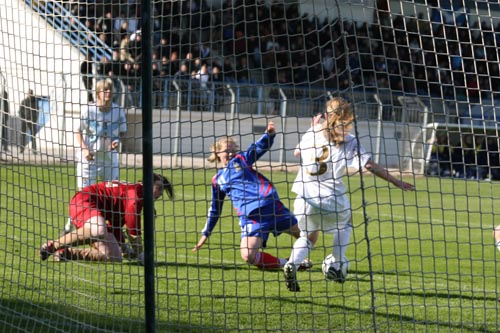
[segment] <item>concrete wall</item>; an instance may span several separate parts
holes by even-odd
[[[80,64],[83,58],[79,51],[75,48],[41,18],[21,0],[0,0],[0,71],[5,80],[5,87],[9,95],[11,116],[16,117],[20,104],[28,89],[33,89],[35,95],[42,96],[49,96],[51,108],[51,117],[48,124],[39,134],[40,139],[57,145],[61,137],[57,129],[64,127],[64,113],[68,110],[79,110],[81,104],[87,103],[85,90],[80,77]]]

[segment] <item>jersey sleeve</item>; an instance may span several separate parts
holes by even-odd
[[[123,219],[129,235],[134,236],[141,236],[141,214],[143,206],[142,198],[139,198],[136,191],[132,189],[128,191],[128,196],[124,200],[125,202],[123,203],[125,206]]]
[[[128,128],[125,110],[121,108],[119,108],[119,134],[120,136],[125,134],[127,132]],[[120,137],[117,137],[113,138],[113,141],[119,141],[120,139]]]
[[[248,147],[246,152],[243,153],[244,156],[248,164],[252,165],[266,153],[274,143],[275,135],[270,135],[266,132],[259,140],[252,144]]]
[[[349,151],[347,155],[347,159],[346,163],[348,168],[359,168],[359,166],[364,167],[368,162],[371,158],[371,154],[365,150],[364,146],[360,142],[359,144],[357,138],[352,138],[349,145]]]
[[[212,183],[212,200],[208,212],[207,220],[205,225],[202,231],[202,235],[209,237],[216,225],[220,217],[222,211],[224,200],[226,195],[220,188],[217,184],[216,181],[217,176],[214,176]]]

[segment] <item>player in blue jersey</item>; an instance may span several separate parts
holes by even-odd
[[[268,151],[274,142],[275,134],[275,126],[271,120],[267,126],[267,131],[258,141],[250,145],[246,151],[241,152],[233,137],[224,137],[211,146],[211,155],[208,160],[216,163],[218,170],[212,181],[212,200],[208,215],[206,224],[202,231],[202,235],[196,246],[193,248],[193,252],[198,251],[205,243],[215,227],[221,215],[225,196],[229,197],[239,218],[241,233],[241,241],[240,246],[241,256],[244,261],[261,269],[279,269],[283,267],[287,260],[278,258],[261,250],[265,248],[270,232],[276,236],[285,232],[291,234],[296,238],[300,237],[296,218],[281,201],[275,188],[269,180],[253,168],[253,164]],[[310,268],[310,263],[307,259],[301,268]]]

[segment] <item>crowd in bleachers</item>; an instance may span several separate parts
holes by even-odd
[[[493,133],[488,134],[458,133],[451,134],[447,131],[438,131],[434,142],[431,147],[431,154],[429,163],[427,167],[426,174],[432,176],[449,177],[484,180],[500,180],[500,156],[498,142],[498,137]],[[451,140],[452,136],[455,140]]]
[[[385,1],[378,1],[378,10],[374,10],[374,22],[358,22],[350,20],[328,19],[321,20],[306,14],[300,15],[298,4],[270,3],[254,0],[225,0],[221,8],[209,8],[205,0],[197,1],[168,1],[154,2],[153,22],[154,38],[153,64],[155,79],[187,75],[179,69],[185,64],[190,77],[199,79],[217,73],[218,81],[247,83],[252,82],[337,89],[341,90],[350,87],[389,89],[394,93],[403,92],[457,99],[464,98],[475,98],[500,88],[497,40],[500,35],[500,26],[493,27],[486,21],[469,25],[466,15],[452,15],[452,22],[441,11],[442,1],[428,1],[432,14],[430,19],[390,14],[384,7]],[[137,0],[98,3],[68,2],[67,8],[114,50],[112,59],[98,59],[98,74],[127,77],[129,89],[137,89],[138,77],[141,71],[141,57],[140,6]],[[201,65],[207,65],[207,73],[201,73]]]

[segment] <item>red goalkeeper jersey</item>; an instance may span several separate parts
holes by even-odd
[[[99,183],[85,187],[72,198],[69,207],[69,214],[77,228],[81,228],[90,218],[97,216],[102,216],[107,220],[108,224],[118,241],[123,241],[123,236],[122,229],[125,225],[130,235],[136,236],[141,234],[141,214],[143,206],[143,183],[125,183],[117,181],[108,181]]]

